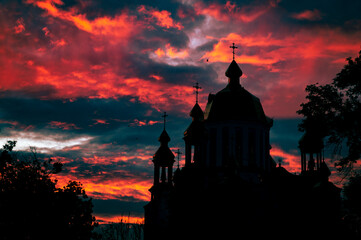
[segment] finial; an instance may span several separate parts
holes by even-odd
[[[166,121],[166,117],[168,116],[165,111],[164,114],[162,116],[164,119],[164,129],[165,131]]]
[[[233,61],[235,58],[235,49],[239,47],[236,47],[235,45],[235,43],[232,43],[233,45],[229,47],[233,49],[232,54],[233,52]]]
[[[196,82],[195,86],[192,87],[196,89],[196,103],[198,103],[198,99],[199,89],[203,89],[199,86],[199,84],[200,83]]]
[[[180,154],[183,154],[180,152],[180,148],[179,150],[178,148],[176,152],[178,160],[178,166],[177,164],[178,169],[180,166],[179,161],[180,163]]]

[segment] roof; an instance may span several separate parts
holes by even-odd
[[[204,120],[204,114],[201,108],[198,104],[199,103],[196,103],[190,112],[189,116],[190,115],[193,119],[193,120],[197,120],[201,121]]]
[[[253,95],[240,85],[239,80],[240,76],[242,76],[242,71],[236,62],[233,60],[224,74],[228,77],[228,85],[223,89],[216,94],[210,94],[208,100],[205,112],[204,117],[207,121],[239,120],[258,122],[271,126],[273,121],[265,115],[263,108],[260,101],[257,97]]]
[[[262,123],[272,125],[272,120],[266,116],[263,110],[260,100],[245,89],[240,85],[233,86],[231,87],[229,83],[224,89],[220,91],[216,94],[210,94],[208,100],[205,112],[205,119],[208,121],[231,120],[238,120],[253,121]]]

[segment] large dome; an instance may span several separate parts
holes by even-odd
[[[229,82],[227,86],[222,90],[215,94],[210,94],[209,96],[207,105],[205,111],[205,120],[209,121],[242,120],[247,121],[258,122],[266,124],[272,124],[272,120],[267,117],[264,112],[260,100],[245,89],[239,83],[239,79],[241,71],[236,62],[233,60],[230,66],[227,70],[225,75],[229,77]]]

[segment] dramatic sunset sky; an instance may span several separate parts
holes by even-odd
[[[161,115],[165,110],[169,116],[167,120],[167,130],[171,138],[170,146],[173,151],[179,148],[184,152],[183,133],[191,120],[188,114],[195,102],[193,85],[198,81],[201,88],[199,105],[204,109],[209,93],[215,93],[226,86],[227,80],[224,73],[232,59],[232,50],[228,47],[234,42],[238,47],[235,58],[243,71],[241,83],[247,90],[260,98],[266,114],[274,119],[274,126],[271,130],[272,155],[275,160],[282,159],[284,167],[293,172],[300,172],[298,142],[301,135],[296,128],[301,118],[295,113],[305,98],[305,85],[317,82],[321,84],[329,83],[342,68],[347,57],[355,57],[361,47],[361,1],[347,0],[300,1],[280,0],[236,1],[175,0],[171,1],[123,0],[43,0],[1,0],[0,8],[0,145],[9,140],[18,140],[17,151],[28,151],[30,146],[35,146],[40,156],[50,156],[64,164],[64,171],[56,176],[60,186],[71,180],[81,181],[88,195],[93,198],[95,215],[100,221],[117,220],[118,216],[130,213],[134,217],[142,218],[144,205],[149,201],[153,174],[152,157],[159,145],[157,139],[163,128]]]

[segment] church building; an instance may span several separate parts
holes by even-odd
[[[173,171],[174,155],[168,146],[170,139],[165,127],[159,137],[160,146],[153,158],[154,168],[154,183],[150,189],[151,195],[150,201],[145,207],[145,240],[160,239],[217,239],[241,239],[241,236],[266,237],[277,237],[280,233],[290,237],[301,236],[334,236],[333,227],[339,219],[340,189],[329,181],[330,172],[322,156],[323,148],[322,140],[309,133],[305,133],[299,143],[301,154],[300,164],[302,171],[300,175],[290,173],[280,165],[277,165],[270,155],[270,130],[274,121],[265,115],[260,100],[244,88],[240,82],[242,71],[234,58],[225,73],[229,83],[224,88],[215,94],[210,94],[204,112],[198,104],[198,82],[195,87],[197,96],[196,102],[190,113],[190,124],[184,133],[185,151],[185,166]]]

